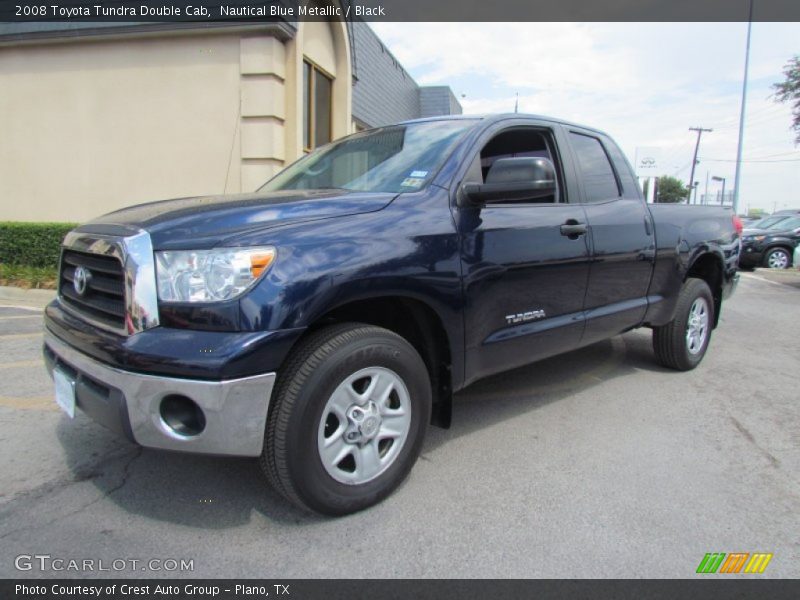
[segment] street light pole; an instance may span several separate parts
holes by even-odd
[[[712,180],[716,181],[720,181],[722,184],[721,200],[720,205],[724,205],[725,199],[725,192],[726,178],[724,177],[714,176],[713,175]]]
[[[743,143],[744,126],[748,80],[749,62],[754,3],[756,0],[750,0],[746,43],[746,47],[742,93],[739,124],[737,154],[735,173],[733,197],[733,210],[734,214],[738,214],[740,183]]]

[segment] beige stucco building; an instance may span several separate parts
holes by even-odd
[[[129,204],[174,197],[252,191],[305,151],[360,128],[420,116],[420,90],[393,57],[383,65],[376,49],[386,50],[364,23],[360,29],[342,22],[308,21],[240,25],[219,23],[203,27],[182,23],[120,26],[20,28],[11,24],[0,30],[0,220],[79,222]],[[398,97],[413,91],[417,99],[375,118],[375,91]],[[356,72],[353,39],[363,48],[362,70],[378,73],[386,81],[368,82]],[[353,92],[360,93],[363,118],[353,112]]]

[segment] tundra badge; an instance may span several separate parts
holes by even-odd
[[[532,311],[527,311],[527,312],[508,315],[505,318],[509,325],[524,322],[545,318],[545,310],[534,310]]]

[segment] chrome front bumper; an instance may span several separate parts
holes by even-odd
[[[141,374],[110,367],[73,349],[50,332],[45,330],[44,342],[47,349],[55,358],[48,370],[63,365],[75,372],[79,380],[89,379],[83,388],[93,391],[107,389],[109,401],[113,397],[118,398],[129,422],[111,429],[129,431],[135,442],[146,447],[200,453],[241,456],[259,456],[262,450],[268,409],[276,374],[272,373],[232,380],[218,381],[193,380]],[[181,395],[192,399],[203,411],[206,422],[203,432],[190,436],[178,434],[163,421],[160,409],[161,402],[167,395]],[[82,409],[80,393],[76,405]],[[113,409],[102,414],[114,414]]]

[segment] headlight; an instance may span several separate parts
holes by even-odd
[[[232,299],[242,294],[254,284],[262,274],[267,271],[275,259],[276,251],[275,247],[262,247],[245,249],[230,248],[190,251],[164,251],[155,253],[157,270],[158,298],[165,302],[216,302]]]
[[[755,241],[759,242],[764,240],[767,236],[765,235],[760,235],[756,236],[753,236],[752,240]]]

